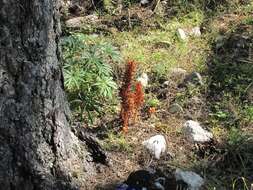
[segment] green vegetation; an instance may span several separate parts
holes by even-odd
[[[91,122],[93,119],[92,112],[100,113],[104,102],[111,100],[116,89],[117,89],[117,85],[113,79],[112,74],[112,68],[110,64],[112,62],[116,62],[120,60],[120,55],[116,48],[108,43],[98,42],[95,37],[88,36],[83,34],[74,34],[62,40],[63,49],[64,71],[65,83],[66,89],[68,93],[71,106],[77,112],[79,117],[83,118],[85,110],[88,114],[88,118]]]
[[[139,2],[136,0],[123,0],[123,5],[125,5],[127,7],[131,6],[133,4]]]
[[[74,34],[67,38],[64,43],[64,69],[65,83],[72,106],[79,116],[83,116],[82,112],[87,111],[88,117],[93,118],[91,113],[105,111],[108,118],[118,118],[120,111],[116,101],[111,99],[118,88],[116,84],[122,82],[123,73],[120,69],[116,71],[117,79],[116,83],[112,78],[115,65],[126,60],[133,60],[138,62],[138,74],[146,72],[149,77],[149,84],[145,91],[145,105],[141,115],[141,122],[128,131],[133,131],[132,136],[138,134],[137,138],[143,140],[141,136],[152,136],[147,131],[151,133],[163,133],[169,137],[169,145],[176,157],[166,162],[165,165],[199,171],[206,179],[206,188],[211,190],[215,189],[250,189],[249,186],[252,182],[253,156],[253,135],[252,131],[253,117],[253,107],[251,102],[247,100],[246,91],[253,82],[253,57],[252,53],[253,45],[253,21],[252,17],[253,3],[247,1],[227,0],[223,1],[211,0],[204,1],[198,0],[177,0],[169,3],[166,8],[170,7],[174,11],[165,17],[154,14],[150,19],[145,17],[141,21],[141,25],[128,30],[118,31],[111,22],[112,32],[93,37],[92,35]],[[207,145],[197,147],[186,143],[181,130],[183,124],[188,118],[197,120],[211,131],[214,136],[214,141]],[[109,130],[103,144],[108,151],[125,153],[125,160],[135,158],[139,155],[133,155],[137,146],[129,136],[124,136]],[[199,72],[203,79],[203,84],[199,85],[191,84],[185,84],[180,88],[180,82],[172,79],[171,72],[173,68],[181,68],[186,71],[186,76],[195,71]],[[180,27],[187,32],[198,25],[201,29],[201,36],[190,36],[185,40],[180,39],[177,32]],[[183,108],[180,114],[169,113],[169,106],[175,103]],[[133,12],[137,9],[131,8],[135,2],[131,0],[125,0],[123,4]],[[123,18],[123,24],[130,21],[127,14],[119,18],[117,22]],[[153,107],[155,114],[148,114],[148,108]],[[121,125],[118,123],[107,126],[113,127]],[[105,15],[107,19],[113,16]],[[167,81],[167,86],[163,83]]]
[[[147,72],[154,72],[159,76],[163,76],[168,74],[169,70],[174,67],[182,67],[191,70],[196,66],[202,67],[200,66],[205,63],[205,55],[209,47],[206,40],[204,38],[192,38],[185,42],[183,42],[178,38],[177,33],[177,28],[187,28],[200,25],[203,22],[204,16],[202,12],[197,12],[192,12],[180,18],[174,18],[168,22],[160,19],[156,21],[160,28],[161,29],[153,29],[151,28],[144,31],[140,28],[136,28],[135,30],[119,32],[108,36],[102,37],[103,41],[105,38],[108,42],[113,40],[113,42],[115,45],[120,47],[122,55],[125,59],[131,59],[135,60],[139,63],[139,67]],[[153,22],[149,20],[145,22]]]
[[[159,99],[155,98],[153,98],[149,99],[146,103],[149,107],[157,107],[161,104],[160,103]]]
[[[253,106],[246,106],[245,109],[245,115],[248,120],[252,122],[253,122]]]
[[[104,141],[103,146],[106,150],[114,151],[117,152],[117,151],[120,152],[120,151],[129,153],[132,152],[132,148],[129,142],[128,142],[123,134],[114,134],[113,132],[109,132],[108,134],[108,138]]]

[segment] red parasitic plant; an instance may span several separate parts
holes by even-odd
[[[144,94],[142,84],[139,82],[137,82],[135,86],[134,101],[134,113],[133,118],[134,116],[134,121],[136,120],[137,114],[144,101]]]
[[[121,98],[121,114],[120,114],[123,124],[123,131],[126,133],[128,130],[129,123],[131,118],[133,118],[134,122],[136,117],[137,117],[137,113],[143,103],[144,99],[144,95],[142,86],[140,82],[137,82],[135,86],[135,90],[134,91],[132,90],[133,86],[133,80],[136,70],[136,62],[132,61],[128,61],[127,64],[123,82],[121,89],[119,94]]]

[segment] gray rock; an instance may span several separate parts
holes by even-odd
[[[204,129],[200,126],[199,122],[198,122],[191,120],[187,120],[184,125],[182,130],[187,139],[192,142],[196,142],[201,143],[210,141],[213,137],[213,134]]]
[[[198,85],[204,85],[203,79],[201,75],[199,74],[201,73],[195,72],[192,73],[185,78],[184,83],[190,83]]]
[[[70,19],[65,22],[66,26],[69,28],[80,28],[85,21],[85,17],[77,17]]]
[[[197,174],[191,171],[183,171],[180,169],[176,169],[175,173],[175,177],[177,181],[181,180],[185,182],[188,186],[189,188],[187,189],[192,190],[199,190],[204,183],[204,179]]]
[[[182,113],[183,111],[183,109],[179,104],[175,103],[173,104],[169,107],[169,112],[173,114],[178,113]]]
[[[67,27],[70,28],[82,28],[84,24],[88,23],[90,24],[94,24],[98,22],[99,21],[98,16],[94,15],[88,15],[84,17],[78,17],[72,18],[68,20],[65,22]]]
[[[170,70],[170,79],[171,79],[176,82],[178,83],[182,83],[184,80],[186,76],[187,72],[187,71],[181,68],[174,68]]]

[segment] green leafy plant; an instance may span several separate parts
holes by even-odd
[[[159,99],[155,98],[151,98],[153,99],[149,99],[147,102],[147,105],[150,107],[158,107],[159,106],[161,102],[160,103]]]
[[[101,114],[101,108],[106,101],[112,99],[114,93],[117,88],[117,84],[114,82],[113,77],[112,69],[110,63],[117,62],[121,60],[120,54],[115,47],[108,43],[98,42],[96,38],[82,34],[73,34],[64,39],[62,43],[63,51],[64,71],[65,85],[71,105],[82,119],[86,110],[89,121],[93,121],[93,113],[95,112]]]
[[[247,106],[245,109],[246,120],[247,118],[249,121],[253,121],[253,106]]]
[[[127,7],[131,6],[133,4],[139,2],[136,0],[123,0],[123,5]]]
[[[233,8],[237,8],[240,5],[242,5],[249,2],[250,1],[244,0],[246,1],[230,0],[204,0],[206,1],[200,0],[178,0],[174,1],[169,1],[169,5],[171,6],[175,6],[176,8],[176,12],[181,13],[179,14],[185,13],[198,9],[210,12],[217,11],[228,10]]]
[[[244,133],[238,129],[234,128],[231,128],[228,134],[228,140],[227,138],[228,145],[233,146],[233,148],[235,147],[239,147],[247,141],[249,137]]]

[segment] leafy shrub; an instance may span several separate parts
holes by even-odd
[[[92,114],[94,111],[100,114],[101,110],[102,102],[112,99],[114,92],[117,88],[116,84],[113,80],[112,73],[112,69],[109,63],[114,61],[115,62],[120,61],[120,55],[116,48],[111,45],[111,44],[99,42],[96,41],[95,37],[91,37],[83,34],[74,34],[70,36],[65,38],[62,43],[63,51],[65,85],[70,101],[72,107],[78,110],[78,114],[83,120],[84,111],[87,112],[89,121],[92,121]]]
[[[249,137],[244,133],[238,129],[234,128],[231,128],[231,130],[229,132],[227,141],[228,145],[233,147],[233,150],[235,150],[235,148],[239,147],[247,142],[247,141]]]
[[[135,3],[136,3],[140,2],[136,0],[123,0],[123,5],[127,7],[130,6]]]
[[[246,120],[247,118],[249,121],[253,121],[253,106],[247,106],[245,109]]]
[[[239,129],[235,128],[231,128],[231,129],[228,134],[227,139],[226,147],[226,152],[225,161],[227,161],[232,168],[236,169],[240,168],[240,171],[245,173],[249,172],[250,168],[252,168],[253,164],[252,159],[253,161],[252,137],[249,133],[242,131]]]
[[[174,1],[169,1],[168,4],[169,7],[173,7],[173,12],[177,14],[182,14],[188,13],[197,9],[200,10],[210,13],[214,13],[220,10],[227,10],[236,8],[240,5],[244,5],[251,2],[248,0],[204,0],[172,0]]]

